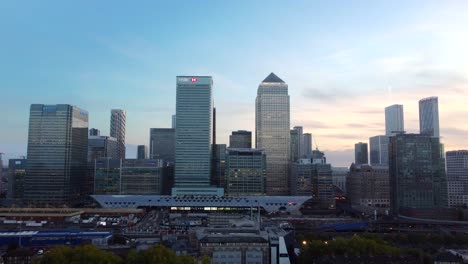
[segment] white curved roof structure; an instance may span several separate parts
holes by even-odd
[[[269,212],[285,211],[294,214],[300,214],[301,205],[313,197],[303,196],[253,196],[231,197],[205,196],[180,196],[158,195],[91,195],[103,208],[127,208],[150,207],[222,207],[241,208],[260,207]]]

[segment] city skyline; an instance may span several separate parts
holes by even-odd
[[[283,11],[286,19],[279,21],[269,18],[269,13],[285,8],[277,2],[267,6],[261,1],[247,5],[243,3],[229,3],[205,5],[212,17],[207,19],[193,10],[201,10],[193,1],[184,6],[144,3],[139,7],[113,6],[103,20],[99,12],[80,17],[87,5],[58,3],[55,10],[49,11],[51,5],[21,7],[14,3],[2,3],[0,22],[7,26],[0,31],[7,41],[0,44],[0,54],[4,59],[0,71],[3,106],[10,112],[1,116],[0,123],[8,128],[0,132],[0,152],[5,152],[4,160],[26,155],[28,111],[30,104],[38,103],[76,105],[89,111],[90,126],[100,129],[103,135],[108,135],[108,115],[110,108],[127,110],[127,129],[128,157],[135,157],[137,145],[148,144],[149,127],[171,127],[171,117],[175,112],[175,94],[174,75],[211,75],[216,85],[213,92],[218,118],[217,142],[227,144],[231,132],[237,130],[255,131],[255,89],[267,73],[274,72],[288,82],[291,99],[291,127],[304,126],[304,133],[312,133],[314,140],[313,146],[325,151],[330,162],[337,166],[348,166],[353,160],[353,146],[355,142],[366,142],[370,136],[385,134],[384,107],[396,104],[404,104],[405,130],[411,133],[419,132],[418,100],[438,95],[441,139],[447,150],[468,149],[468,131],[466,102],[468,98],[468,54],[465,49],[468,39],[462,32],[468,21],[464,14],[468,6],[466,2],[456,1],[442,4],[436,1],[414,1],[396,9],[393,3],[366,3],[366,11],[358,10],[356,3],[339,7],[336,2],[329,7],[321,3],[299,2]],[[169,24],[157,18],[159,10],[180,10],[170,22],[182,18],[181,23]],[[230,11],[232,16],[218,25],[211,25],[210,20],[225,16]],[[124,14],[128,12],[143,14],[130,22]],[[185,22],[192,18],[202,18],[188,27]],[[284,38],[275,37],[273,32],[284,32]],[[67,28],[55,20],[71,22]],[[264,39],[277,40],[278,44],[266,43]],[[185,56],[193,56],[192,62],[186,63]],[[395,12],[381,16],[389,8]],[[252,24],[251,30],[245,27],[246,23]],[[344,23],[353,17],[353,24]],[[102,8],[109,5],[97,3]]]

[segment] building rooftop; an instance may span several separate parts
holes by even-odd
[[[271,73],[261,82],[264,83],[285,83],[285,82],[272,72],[273,73]]]

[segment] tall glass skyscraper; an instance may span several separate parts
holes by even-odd
[[[266,156],[267,167],[266,186],[266,191],[267,195],[289,195],[289,185],[288,177],[289,173],[288,166],[288,162],[290,155],[290,101],[288,93],[288,85],[272,72],[267,78],[262,81],[258,88],[256,102],[256,148],[264,149]]]
[[[177,124],[176,135],[175,166],[175,173],[173,195],[184,194],[205,194],[209,193],[210,185],[212,125],[212,91],[213,81],[211,76],[177,76],[176,107]]]
[[[30,110],[27,161],[27,172],[24,183],[24,198],[26,203],[42,205],[70,205],[74,202],[79,202],[80,188],[84,181],[87,165],[88,137],[88,112],[77,107],[63,104],[54,105],[32,104]]]
[[[430,97],[419,100],[419,109],[420,133],[434,137],[440,137],[439,128],[439,120],[438,101],[438,97]]]
[[[119,159],[125,159],[125,145],[126,123],[126,113],[124,110],[118,109],[112,109],[111,112],[110,132],[110,136],[116,138],[118,143],[117,150],[118,148]]]
[[[390,136],[395,133],[392,132],[400,132],[404,131],[404,122],[403,105],[394,104],[396,105],[392,105],[385,108],[385,118],[386,136]]]

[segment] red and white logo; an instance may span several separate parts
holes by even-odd
[[[191,78],[191,82],[197,82],[197,78]]]

